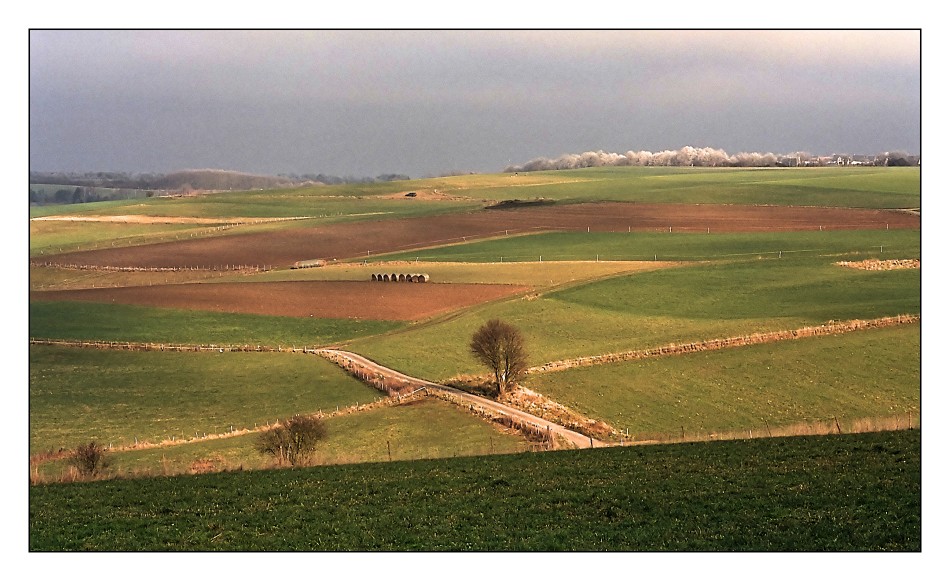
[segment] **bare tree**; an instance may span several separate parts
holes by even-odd
[[[93,477],[101,473],[109,464],[106,454],[105,448],[92,440],[88,445],[84,444],[77,447],[68,458],[68,462],[72,465],[85,477]]]
[[[502,394],[516,382],[518,378],[525,374],[528,368],[524,337],[516,327],[497,319],[491,319],[474,333],[470,345],[470,351],[478,361],[487,366],[493,372],[499,395]]]
[[[307,460],[316,449],[318,442],[326,436],[326,427],[322,420],[315,416],[305,415],[296,415],[289,419],[283,420],[277,426],[262,433],[258,442],[258,450],[262,453],[274,456],[281,465],[287,462],[294,466]]]

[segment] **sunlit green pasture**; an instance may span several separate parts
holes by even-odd
[[[372,320],[303,318],[209,312],[75,301],[71,302],[31,302],[29,306],[29,330],[31,338],[101,341],[117,341],[186,344],[294,346],[326,346],[348,339],[390,331],[402,327],[404,323]]]
[[[479,207],[486,201],[545,198],[569,202],[601,201],[797,205],[878,208],[920,208],[920,168],[893,168],[699,168],[677,167],[603,167],[586,169],[510,174],[484,174],[365,184],[350,184],[220,193],[188,197],[154,198],[130,201],[31,208],[31,216],[65,213],[93,212],[107,214],[131,213],[155,216],[238,217],[271,217],[314,216],[329,221],[410,216],[462,211]],[[405,198],[404,193],[418,191],[419,198]]]
[[[102,350],[31,345],[30,350],[30,448],[34,452],[75,446],[90,440],[124,446],[137,440],[155,443],[174,437],[178,439],[250,428],[298,413],[307,413],[371,402],[381,397],[380,393],[346,374],[336,366],[317,356],[290,353],[190,352]]]
[[[469,197],[499,200],[544,198],[574,202],[589,201],[628,201],[656,203],[702,203],[881,208],[920,208],[920,169],[915,167],[807,168],[699,168],[677,167],[601,167],[565,171],[533,172],[551,178],[561,176],[564,181],[536,187],[521,187],[512,182],[506,187],[502,173],[497,183],[487,187],[473,187],[465,192]]]
[[[80,204],[55,204],[29,207],[29,218],[57,215],[77,214],[88,213],[99,213],[107,211],[112,208],[121,207],[125,207],[136,204],[140,201],[138,200],[115,200],[111,201],[91,202]]]
[[[445,321],[411,327],[393,333],[352,341],[349,348],[396,369],[436,380],[466,374],[485,372],[468,353],[467,346],[472,333],[489,318],[500,318],[520,328],[526,334],[530,363],[536,365],[554,360],[653,347],[667,344],[742,335],[757,332],[794,329],[835,320],[867,319],[920,312],[920,270],[866,271],[842,267],[823,257],[788,257],[694,265],[619,276],[529,297],[479,307]]]
[[[327,435],[309,461],[313,464],[336,464],[393,461],[522,452],[530,446],[518,433],[506,432],[442,400],[427,399],[396,406],[384,407],[326,418]],[[275,460],[258,452],[256,448],[259,432],[236,436],[196,441],[156,448],[122,451],[109,454],[108,475],[147,474],[153,475],[187,473],[197,464],[203,464],[206,470],[273,468]],[[38,473],[55,479],[67,467],[63,461],[40,465]]]
[[[621,430],[627,430],[634,439],[655,434],[674,435],[755,429],[762,430],[806,422],[830,421],[833,417],[843,424],[857,419],[919,414],[921,401],[920,324],[893,327],[666,357],[591,366],[528,376],[525,385],[593,418],[603,420]]]
[[[920,258],[921,231],[913,229],[847,230],[818,230],[811,232],[751,233],[731,233],[553,232],[514,236],[386,255],[385,260],[420,262],[487,262],[602,261],[663,261],[730,260],[762,257],[767,258],[803,255],[813,257],[848,255],[882,259],[893,258]]]
[[[597,262],[553,262],[473,263],[447,262],[443,263],[405,261],[401,262],[340,263],[318,268],[274,271],[243,277],[242,281],[300,281],[323,280],[330,281],[345,280],[368,281],[374,273],[393,273],[418,272],[429,274],[432,283],[491,284],[506,284],[543,287],[553,286],[630,272],[638,272],[671,266],[667,263],[611,261]]]
[[[171,241],[176,239],[187,238],[194,234],[207,235],[213,231],[207,226],[197,226],[193,224],[147,224],[71,221],[31,221],[29,245],[31,258],[41,259],[43,255],[52,255],[80,250],[85,250]]]
[[[398,197],[379,197],[407,188],[393,182],[386,184],[369,184],[357,186],[330,186],[267,190],[246,192],[223,192],[190,197],[138,199],[135,204],[102,208],[98,213],[105,215],[134,214],[148,216],[192,217],[225,219],[230,218],[275,218],[304,217],[317,218],[322,223],[395,218],[463,211],[481,206],[481,202],[466,199],[448,200],[428,200]],[[82,210],[69,208],[72,213]]]

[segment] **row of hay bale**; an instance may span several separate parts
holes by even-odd
[[[417,273],[410,274],[400,273],[375,273],[371,275],[372,281],[387,282],[429,282],[429,274]]]

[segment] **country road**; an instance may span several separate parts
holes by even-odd
[[[354,364],[365,369],[393,378],[407,382],[416,387],[439,391],[457,398],[462,401],[470,403],[516,419],[524,423],[532,425],[542,430],[549,430],[554,434],[560,436],[578,448],[605,447],[606,443],[569,429],[560,425],[499,402],[472,394],[447,386],[412,377],[381,365],[355,353],[333,349],[320,349],[315,352],[330,359],[339,358],[348,359]]]

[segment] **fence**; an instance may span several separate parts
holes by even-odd
[[[244,345],[194,345],[163,343],[111,341],[95,341],[30,338],[29,344],[118,350],[139,351],[211,352],[273,352],[302,353],[316,353],[318,348],[306,346],[297,347],[294,345],[290,346]]]
[[[49,261],[41,262],[31,261],[30,266],[37,267],[58,268],[68,270],[83,270],[107,272],[186,272],[194,271],[213,272],[221,271],[226,272],[266,272],[274,269],[274,265],[239,265],[235,264],[205,265],[170,267],[155,267],[119,266],[60,263]]]
[[[683,344],[674,344],[648,349],[562,360],[530,368],[528,373],[540,373],[560,371],[572,368],[655,357],[721,349],[808,337],[823,336],[866,329],[919,322],[920,315],[900,315],[870,320],[856,320],[845,322],[830,322],[824,325],[793,330],[759,333],[738,337],[714,339]]]
[[[749,429],[716,431],[702,431],[690,430],[683,426],[676,432],[648,432],[634,433],[632,438],[628,430],[620,432],[620,446],[671,443],[718,441],[780,437],[849,434],[916,429],[920,428],[919,411],[911,411],[902,414],[887,417],[843,419],[836,416],[829,418],[778,426],[770,426],[767,421],[761,426]]]

